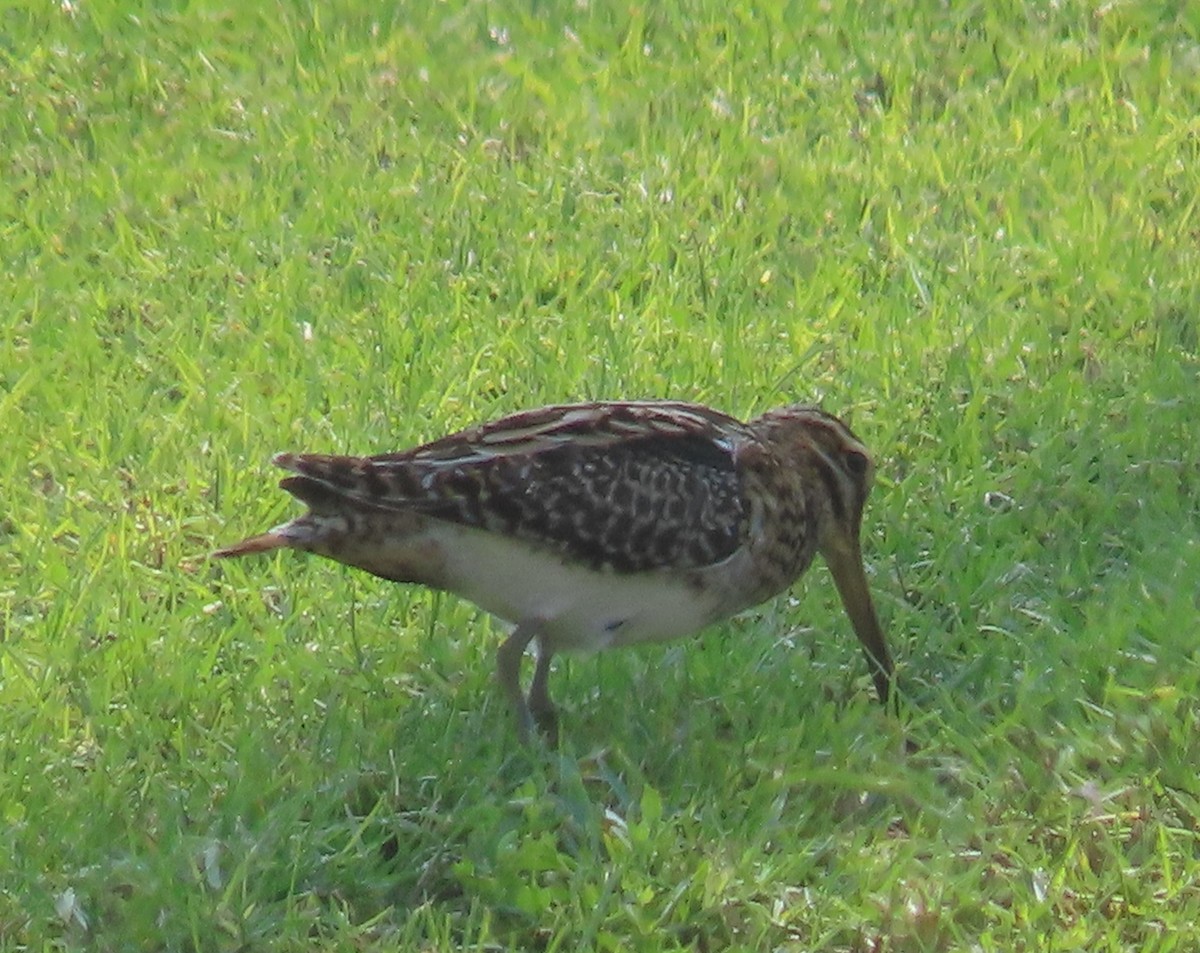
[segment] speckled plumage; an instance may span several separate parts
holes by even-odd
[[[274,462],[291,473],[280,485],[310,506],[309,512],[273,530],[217,552],[222,557],[287,547],[318,553],[395,581],[420,583],[458,593],[518,626],[499,652],[500,679],[519,716],[523,734],[534,720],[551,729],[555,719],[546,686],[550,656],[561,649],[588,649],[681,636],[764,600],[788,587],[823,552],[867,655],[880,696],[886,700],[893,668],[864,577],[857,536],[873,469],[865,448],[844,424],[814,407],[791,406],[770,412],[747,423],[701,405],[663,401],[631,401],[552,406],[515,414],[402,452],[368,457],[280,454]],[[519,690],[519,657],[532,639],[538,642],[538,665],[528,699]]]

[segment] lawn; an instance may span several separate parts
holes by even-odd
[[[38,0],[0,11],[0,249],[0,950],[1193,951],[1200,943],[1200,9],[1192,2],[896,3],[882,12],[843,0],[789,3],[482,2],[158,4]],[[652,396],[703,401],[741,416],[805,400],[847,417],[879,461],[863,537],[872,587],[899,663],[900,715],[883,712],[823,565],[785,596],[686,642],[563,660],[554,675],[564,737],[558,752],[522,749],[492,676],[501,627],[466,603],[292,554],[217,564],[208,552],[297,513],[268,462],[278,449],[382,453],[542,402]]]

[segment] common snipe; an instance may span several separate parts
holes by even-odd
[[[874,469],[866,448],[841,421],[811,406],[785,406],[746,423],[702,405],[664,401],[629,401],[551,406],[508,416],[402,452],[368,457],[280,453],[273,462],[291,473],[280,485],[310,508],[299,518],[214,553],[224,558],[285,548],[314,552],[387,579],[452,591],[516,626],[496,654],[499,682],[516,712],[522,739],[536,724],[553,737],[557,719],[547,686],[551,657],[562,650],[588,650],[684,636],[785,591],[821,552],[864,650],[881,701],[888,701],[894,667],[867,585],[860,550],[860,524]],[[537,663],[527,697],[520,687],[520,661],[531,640],[537,640]]]

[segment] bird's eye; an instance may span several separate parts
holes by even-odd
[[[862,477],[866,472],[869,465],[869,458],[863,453],[855,450],[851,450],[846,452],[844,459],[848,471],[855,477]]]

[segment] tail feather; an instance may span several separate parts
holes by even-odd
[[[280,486],[307,506],[309,512],[269,531],[217,550],[211,555],[215,558],[227,558],[266,552],[283,548],[309,549],[312,544],[332,531],[345,532],[345,516],[347,509],[360,505],[349,491],[352,486],[350,466],[355,462],[354,458],[319,455],[303,455],[280,453],[272,459],[276,465],[295,474],[280,480]]]
[[[289,547],[293,543],[290,539],[273,530],[266,533],[250,537],[230,546],[212,552],[212,558],[227,558],[270,551],[276,549]]]
[[[332,488],[339,488],[348,492],[356,488],[363,475],[364,471],[369,469],[369,462],[358,457],[324,454],[306,454],[278,453],[271,460],[277,466],[307,479],[321,482]]]
[[[320,513],[336,512],[347,504],[374,509],[407,509],[422,502],[412,497],[415,476],[404,469],[381,465],[376,458],[317,454],[300,454],[280,453],[273,458],[274,464],[296,475],[281,480],[281,486]]]
[[[327,483],[307,476],[291,476],[280,481],[280,486],[309,507],[315,514],[336,514],[346,507],[346,495]]]

